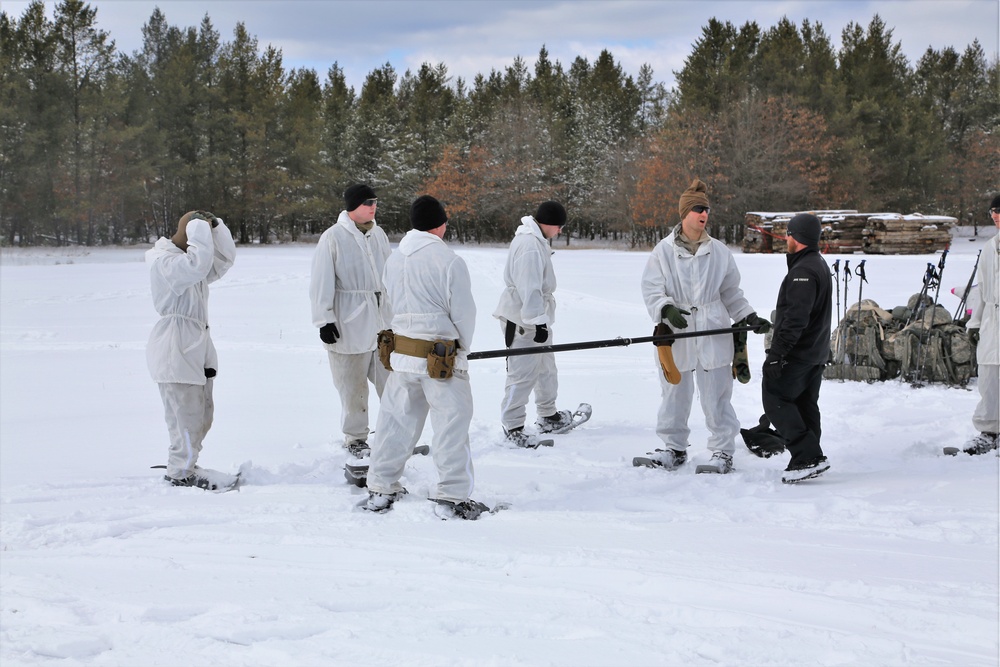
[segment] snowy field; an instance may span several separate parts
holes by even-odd
[[[155,319],[142,249],[3,250],[0,275],[0,665],[26,665],[405,665],[409,666],[998,665],[998,457],[942,457],[940,447],[969,439],[977,392],[969,389],[828,381],[823,386],[824,447],[833,467],[823,478],[794,487],[779,483],[787,457],[757,459],[738,442],[734,475],[694,475],[694,467],[708,458],[704,420],[694,404],[691,462],[675,473],[631,467],[631,458],[660,445],[654,431],[659,392],[651,345],[560,353],[560,408],[591,402],[594,418],[539,452],[505,448],[498,419],[504,360],[471,362],[476,411],[472,428],[477,500],[512,503],[511,509],[475,522],[440,521],[425,499],[437,479],[429,456],[411,460],[403,480],[411,493],[384,516],[356,509],[365,492],[344,482],[339,408],[307,299],[312,246],[240,248],[236,265],[211,291],[211,322],[221,361],[215,388],[217,415],[200,463],[224,471],[248,470],[242,490],[224,495],[168,487],[149,466],[165,462],[166,434],[159,395],[145,368],[144,345]],[[555,343],[651,334],[642,302],[638,283],[648,253],[600,249],[566,250],[560,241],[553,259],[559,282]],[[501,328],[490,316],[501,290],[504,248],[456,247],[471,269],[479,310],[475,350],[502,348]],[[841,258],[868,262],[864,295],[891,309],[919,290],[929,256],[856,256]],[[763,316],[770,314],[785,267],[784,256],[736,255],[748,299]],[[736,386],[734,404],[745,427],[757,424],[764,338],[751,335],[752,382]],[[962,238],[952,246],[940,302],[953,312],[959,301],[945,291],[967,281],[981,242]]]

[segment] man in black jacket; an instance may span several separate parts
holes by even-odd
[[[818,250],[822,224],[815,215],[804,213],[792,217],[787,230],[787,256],[788,272],[781,285],[777,299],[772,341],[763,366],[762,401],[767,418],[786,441],[791,458],[781,481],[792,483],[818,476],[830,467],[820,445],[821,423],[818,401],[823,371],[830,354],[832,281],[829,267]]]

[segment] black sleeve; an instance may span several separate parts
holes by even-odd
[[[816,278],[811,272],[799,270],[790,272],[783,287],[784,312],[780,322],[780,326],[774,331],[770,351],[784,358],[796,344],[809,324],[811,311],[816,300],[819,288]]]

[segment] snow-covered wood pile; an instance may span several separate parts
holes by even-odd
[[[958,220],[948,216],[927,216],[916,213],[905,215],[894,213],[863,213],[853,210],[819,210],[811,212],[819,217],[823,225],[821,248],[825,253],[846,254],[861,252],[868,254],[929,254],[943,249],[950,241],[950,229]],[[782,253],[786,251],[785,237],[788,221],[799,212],[748,212],[745,217],[746,227],[742,251],[749,253]]]

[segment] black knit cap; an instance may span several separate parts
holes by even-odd
[[[536,222],[543,224],[550,225],[562,226],[566,223],[567,215],[565,209],[559,202],[553,201],[547,201],[540,204],[534,216]]]
[[[352,184],[344,191],[345,209],[349,212],[353,211],[359,207],[362,203],[368,199],[377,198],[377,195],[371,187],[365,184]]]
[[[447,216],[443,205],[435,198],[429,195],[421,195],[411,204],[409,217],[413,229],[424,231],[428,231],[439,227],[447,222]]]
[[[1000,194],[997,194],[993,199],[990,208],[997,209],[995,208],[1000,208]]]
[[[788,224],[786,233],[797,241],[807,246],[818,246],[822,229],[820,221],[816,216],[810,213],[799,213],[792,218]]]

